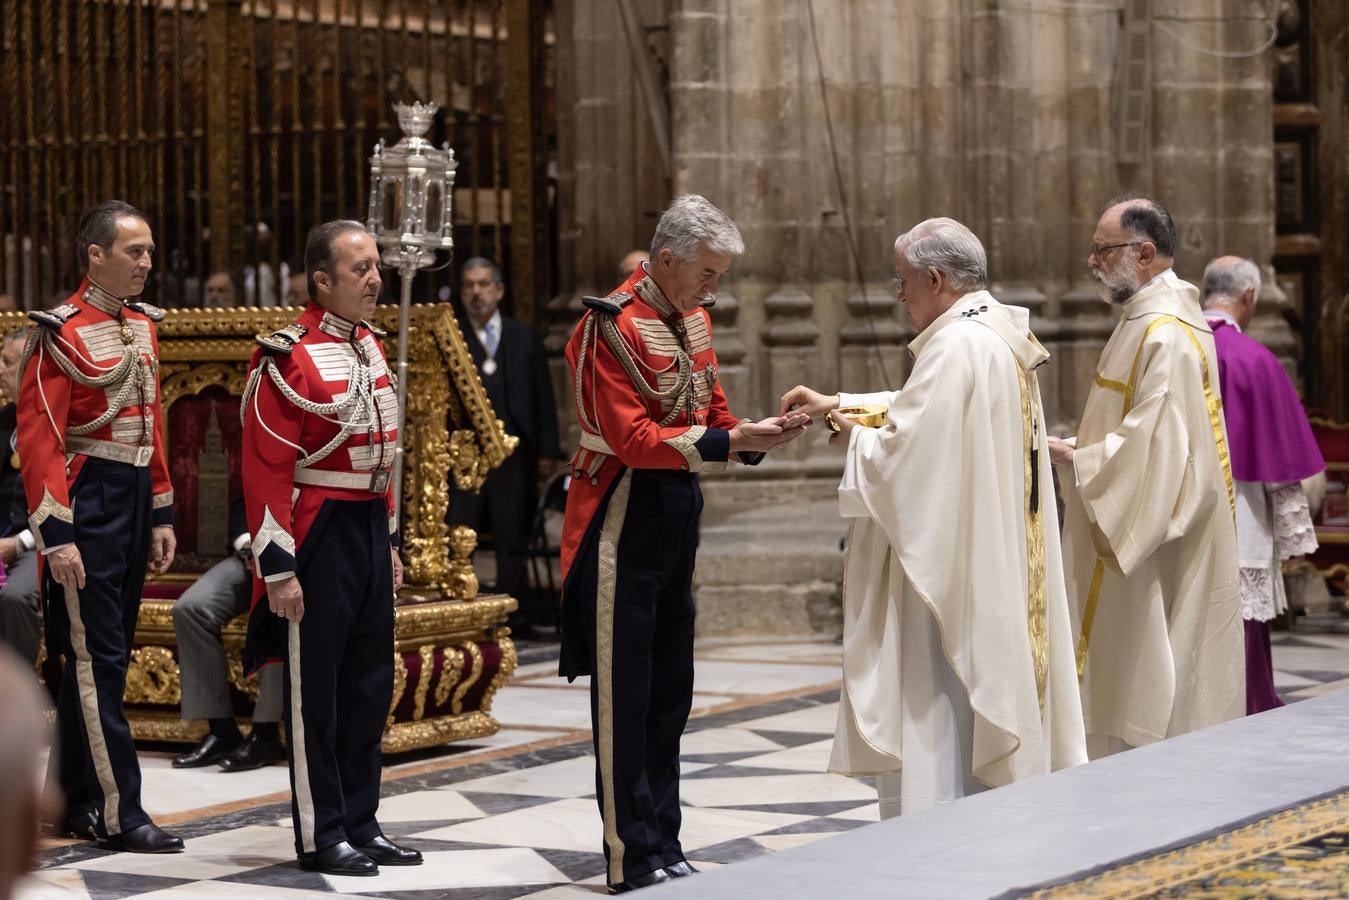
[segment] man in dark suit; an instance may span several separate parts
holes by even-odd
[[[38,659],[41,643],[41,621],[38,609],[38,579],[35,540],[28,524],[27,506],[16,447],[16,404],[12,401],[0,408],[0,560],[3,564],[6,577],[0,589],[0,643],[9,643],[30,665]],[[17,397],[19,364],[29,328],[22,328],[5,335],[0,351],[0,382],[9,398]]]
[[[561,456],[555,402],[545,353],[538,335],[526,324],[502,315],[499,307],[505,291],[500,269],[490,259],[475,257],[466,261],[461,271],[461,329],[497,417],[504,423],[506,432],[520,438],[519,448],[489,475],[480,493],[453,491],[448,518],[451,525],[462,524],[492,535],[497,565],[496,590],[521,600],[528,588],[525,553],[536,506],[538,480],[552,478]],[[517,616],[511,626],[529,632],[524,619]]]

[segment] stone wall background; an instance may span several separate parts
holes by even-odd
[[[737,220],[748,249],[723,283],[716,338],[732,410],[755,417],[777,412],[777,397],[798,381],[828,392],[902,385],[912,330],[893,298],[893,240],[922,218],[947,214],[969,225],[986,243],[995,296],[1033,309],[1033,328],[1054,357],[1042,386],[1051,429],[1071,432],[1114,317],[1090,283],[1084,256],[1097,219],[1108,198],[1129,190],[1155,195],[1170,207],[1179,227],[1178,275],[1197,283],[1207,259],[1231,252],[1269,264],[1274,250],[1271,92],[1268,56],[1229,58],[1205,51],[1256,48],[1269,35],[1271,6],[1266,0],[1126,0],[1145,11],[1146,45],[1142,152],[1134,162],[1121,159],[1116,120],[1124,58],[1122,0],[814,0],[826,92],[865,285],[855,279],[834,175],[806,0],[638,0],[632,4],[658,58],[669,107],[671,169],[664,173],[613,0],[561,0],[558,18],[564,291],[554,302],[550,347],[560,351],[584,293],[604,293],[616,283],[614,265],[627,248],[645,245],[669,195],[689,191],[705,194]],[[698,591],[704,631],[721,633],[833,629],[844,533],[833,502],[840,458],[816,432],[759,468],[708,481]],[[1272,278],[1267,278],[1255,334],[1285,356],[1294,348]],[[574,429],[569,387],[560,363],[555,374],[566,421]]]

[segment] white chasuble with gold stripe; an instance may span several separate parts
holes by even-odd
[[[1086,725],[1095,756],[1123,742],[1136,747],[1241,716],[1245,708],[1244,650],[1232,487],[1213,338],[1200,309],[1197,289],[1166,271],[1149,282],[1123,306],[1123,316],[1102,355],[1079,427],[1073,464],[1057,470],[1065,504],[1064,551]]]
[[[966,295],[910,343],[916,363],[902,391],[840,397],[842,406],[880,402],[890,409],[883,427],[852,429],[840,491],[840,514],[853,520],[844,583],[843,691],[830,769],[851,774],[901,772],[905,802],[923,799],[911,776],[932,770],[930,756],[965,757],[960,776],[992,787],[1085,762],[1086,753],[1055,506],[1036,369],[1049,357],[1030,333],[1028,310],[1000,304],[985,290]],[[912,678],[910,660],[923,655],[944,661],[956,687],[937,699],[957,712],[938,723],[930,714],[934,677]],[[936,628],[914,627],[914,608],[924,609]],[[972,733],[953,734],[951,723],[972,722]]]

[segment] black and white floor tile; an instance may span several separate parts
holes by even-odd
[[[342,878],[301,871],[295,862],[288,804],[272,803],[188,822],[173,829],[187,838],[187,852],[171,856],[114,855],[81,843],[44,851],[41,870],[26,880],[17,895],[22,900],[85,898],[298,898],[342,895],[423,900],[503,900],[597,896],[605,893],[600,825],[593,792],[593,757],[588,740],[537,749],[524,746],[543,735],[575,735],[589,720],[584,680],[567,687],[553,677],[555,665],[546,651],[525,658],[518,676],[501,696],[502,733],[481,746],[505,749],[500,757],[416,775],[396,760],[387,770],[380,817],[390,837],[423,850],[427,862],[418,868],[385,868],[375,878]],[[837,712],[838,644],[802,641],[781,644],[743,643],[700,645],[694,714],[682,744],[683,845],[692,863],[705,870],[806,844],[877,820],[876,793],[870,780],[825,773]],[[1349,638],[1335,623],[1273,636],[1277,686],[1289,702],[1349,686]],[[147,793],[160,781],[162,803],[181,788],[182,775],[157,762],[146,765]],[[261,772],[250,789],[259,795],[284,789],[285,771],[280,767]],[[245,784],[217,775],[217,784]]]

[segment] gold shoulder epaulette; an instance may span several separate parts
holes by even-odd
[[[581,298],[584,307],[615,315],[625,306],[633,300],[633,293],[619,291],[602,298],[590,296]]]
[[[308,333],[308,327],[298,322],[294,322],[267,335],[260,334],[256,336],[256,342],[265,349],[280,353],[289,354],[293,348]]]
[[[29,313],[30,319],[48,328],[60,330],[64,324],[80,313],[81,308],[72,304],[65,303],[48,310],[34,310]]]
[[[164,319],[166,314],[165,310],[149,303],[141,301],[135,301],[126,303],[127,308],[137,312],[149,318],[151,321],[158,322]]]

